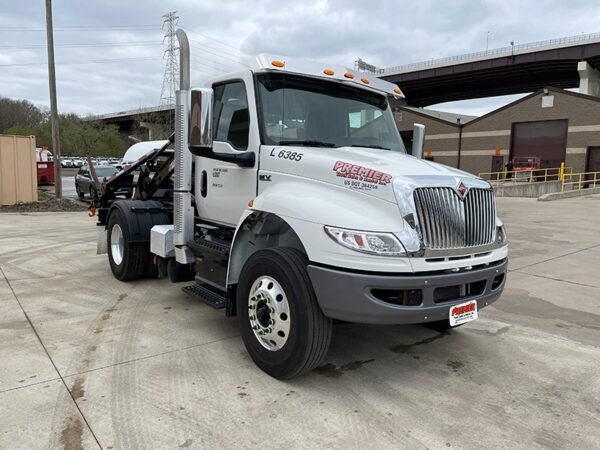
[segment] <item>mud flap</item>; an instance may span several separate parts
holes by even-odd
[[[98,255],[107,253],[107,231],[104,226],[105,225],[99,225],[96,227],[97,233],[97,253]]]

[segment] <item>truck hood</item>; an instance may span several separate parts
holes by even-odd
[[[460,176],[474,178],[472,174],[441,164],[417,158],[407,154],[399,152],[368,148],[346,147],[342,147],[338,149],[344,151],[343,155],[348,155],[356,164],[376,166],[380,170],[387,172],[394,176],[424,176],[437,175]]]
[[[264,146],[261,152],[261,172],[284,173],[331,184],[396,203],[396,197],[394,193],[394,186],[405,185],[415,186],[422,185],[430,185],[456,187],[461,181],[470,186],[489,187],[488,183],[466,172],[437,163],[424,160],[402,153],[393,151],[359,147],[318,148],[308,147],[274,146]]]

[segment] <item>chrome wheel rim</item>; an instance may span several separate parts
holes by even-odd
[[[124,249],[124,244],[123,233],[121,228],[119,224],[115,224],[112,228],[111,235],[111,255],[113,260],[116,265],[120,265],[123,261]]]
[[[248,300],[248,314],[250,325],[257,340],[263,347],[270,351],[278,351],[285,345],[289,336],[290,324],[290,320],[289,304],[285,292],[281,286],[274,278],[265,275],[257,278],[251,287]]]

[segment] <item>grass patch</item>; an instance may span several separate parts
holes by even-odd
[[[46,201],[50,199],[51,197],[47,192],[40,190],[38,190],[38,201]]]

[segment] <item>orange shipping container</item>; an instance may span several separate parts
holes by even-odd
[[[37,172],[35,156],[35,136],[22,136],[0,135],[0,205],[11,205],[20,202],[30,202],[37,201]]]

